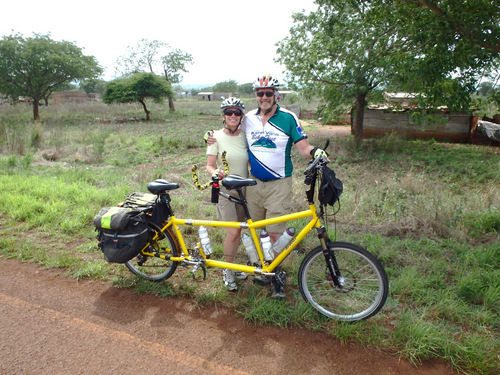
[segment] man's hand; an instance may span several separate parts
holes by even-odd
[[[204,136],[204,140],[207,145],[211,145],[215,143],[216,141],[216,140],[213,136],[214,131],[212,129],[211,131],[207,131]]]
[[[322,158],[328,159],[328,154],[323,150],[317,147],[315,147],[310,151],[310,155],[315,159],[320,156],[324,157]]]

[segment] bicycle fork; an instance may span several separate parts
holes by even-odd
[[[334,252],[330,250],[328,246],[329,242],[325,227],[321,226],[322,227],[317,228],[317,234],[322,248],[326,263],[328,273],[327,276],[328,281],[333,281],[334,285],[339,289],[343,289],[344,285],[342,276],[336,260]]]

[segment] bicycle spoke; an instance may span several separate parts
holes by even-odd
[[[387,294],[387,280],[383,269],[373,256],[369,255],[367,251],[354,245],[342,243],[342,246],[333,249],[340,272],[339,280],[340,286],[336,286],[325,263],[325,259],[321,249],[317,248],[308,254],[301,265],[299,272],[299,286],[303,297],[313,305],[318,311],[327,316],[342,320],[355,320],[364,319],[376,313],[384,305]]]
[[[132,273],[152,281],[160,281],[170,277],[175,271],[178,264],[175,262],[169,261],[156,256],[148,256],[140,253],[137,257],[126,263],[126,265]],[[152,241],[147,251],[156,255],[176,255],[177,251],[175,243],[168,232],[160,232],[156,240]],[[159,229],[152,227],[152,233],[158,233]],[[151,238],[156,237],[152,235]]]

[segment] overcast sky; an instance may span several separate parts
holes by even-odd
[[[88,0],[84,1],[50,0],[3,1],[0,14],[0,37],[18,32],[29,38],[34,33],[50,34],[52,39],[69,41],[83,49],[84,55],[93,55],[105,70],[104,79],[109,80],[114,78],[116,59],[125,54],[128,46],[133,46],[142,38],[161,41],[191,54],[194,60],[181,84],[197,84],[206,85],[233,79],[240,84],[253,81],[257,76],[270,73],[282,78],[283,67],[276,65],[272,60],[277,57],[275,43],[289,35],[289,29],[292,25],[292,13],[315,10],[316,6],[312,0],[254,0],[232,1],[204,0],[150,0],[142,1]]]

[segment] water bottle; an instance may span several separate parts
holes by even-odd
[[[254,265],[256,265],[260,263],[259,258],[256,249],[255,245],[251,237],[246,233],[245,232],[242,236],[242,240],[243,244],[245,247],[247,255],[249,260],[249,264]]]
[[[199,235],[200,241],[203,251],[204,254],[206,258],[209,258],[213,251],[213,250],[208,234],[207,230],[204,226],[200,226],[199,231]]]
[[[276,242],[274,244],[272,250],[276,253],[281,253],[285,247],[289,244],[294,235],[295,231],[295,227],[291,227],[287,229],[286,229]]]
[[[274,258],[274,254],[272,250],[272,246],[269,234],[268,233],[265,229],[263,229],[260,235],[262,251],[264,256],[264,260],[268,262],[271,262]]]

